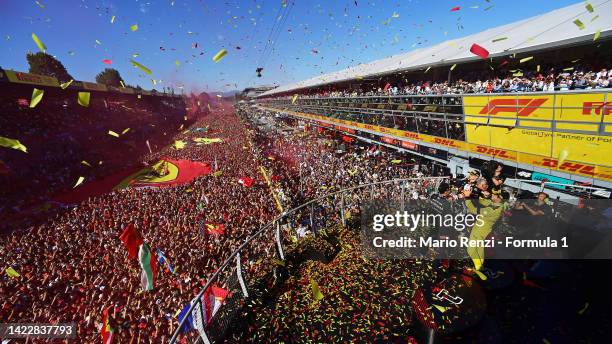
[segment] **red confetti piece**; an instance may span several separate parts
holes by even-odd
[[[101,61],[103,62],[103,63],[108,65],[112,65],[112,60],[109,59],[105,59]]]
[[[456,7],[451,8],[450,12],[460,11],[458,10],[460,10],[460,6],[456,6]]]
[[[487,59],[489,55],[489,51],[487,50],[483,47],[475,43],[471,45],[470,52],[484,59]]]

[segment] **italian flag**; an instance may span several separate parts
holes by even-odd
[[[157,269],[157,265],[155,256],[146,243],[142,243],[139,248],[139,252],[138,256],[140,265],[142,269],[141,276],[141,286],[144,291],[151,291],[154,287],[155,276]]]
[[[108,312],[110,307],[107,307],[103,312],[103,319],[101,331],[102,341],[103,344],[111,344],[113,340],[114,332],[114,331],[110,325],[110,323],[108,319]]]

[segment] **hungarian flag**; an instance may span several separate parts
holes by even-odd
[[[110,324],[108,317],[108,312],[110,308],[111,307],[107,307],[103,312],[103,318],[101,331],[102,341],[103,344],[111,344],[113,340],[114,335],[114,331]]]
[[[210,234],[223,235],[225,232],[224,224],[210,224],[208,223],[204,226],[206,226],[206,231]]]
[[[157,264],[155,256],[150,250],[148,245],[145,242],[140,245],[138,256],[140,265],[142,269],[141,276],[141,286],[144,291],[149,291],[153,289],[157,267]]]
[[[123,230],[119,238],[126,247],[128,251],[128,259],[135,259],[139,248],[143,243],[143,239],[141,235],[136,231],[132,223],[126,225]]]
[[[255,180],[249,177],[243,177],[239,179],[238,182],[239,183],[244,186],[248,188],[249,187],[253,186]]]
[[[484,59],[487,59],[489,55],[489,51],[479,45],[474,43],[471,47],[470,50],[472,53]]]

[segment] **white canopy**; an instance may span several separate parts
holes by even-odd
[[[474,61],[481,58],[468,51],[472,44],[476,43],[489,51],[491,57],[501,56],[563,46],[592,41],[596,32],[600,30],[600,40],[612,35],[612,0],[591,0],[594,13],[589,13],[585,6],[586,2],[581,2],[540,15],[509,24],[486,30],[482,32],[459,39],[446,41],[431,47],[423,48],[341,70],[291,84],[285,85],[263,93],[260,97],[306,88],[371,76],[391,73],[401,71],[409,71],[444,65]],[[577,18],[585,25],[582,30],[574,23]],[[597,15],[600,15],[594,22],[590,20]],[[499,38],[507,38],[495,42],[491,42]]]

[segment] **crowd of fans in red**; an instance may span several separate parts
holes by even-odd
[[[206,134],[222,138],[224,142],[207,145],[195,145],[191,138],[204,136],[201,131],[187,130],[175,138],[189,142],[184,149],[167,148],[144,157],[145,161],[155,161],[162,156],[206,162],[217,167],[215,175],[210,175],[181,186],[170,188],[132,188],[89,199],[47,221],[43,224],[16,231],[3,238],[0,266],[13,268],[22,276],[15,278],[0,276],[1,318],[8,322],[76,322],[80,340],[90,342],[98,340],[103,308],[110,307],[111,321],[118,342],[166,342],[177,325],[174,312],[195,295],[227,254],[237,247],[249,234],[271,218],[275,211],[266,188],[260,183],[247,189],[236,181],[243,176],[257,177],[257,165],[250,144],[249,132],[227,107],[196,123],[195,127],[209,128]],[[139,292],[138,264],[127,259],[127,252],[118,238],[126,224],[133,224],[152,248],[162,250],[175,269],[175,274],[159,270],[154,292]],[[202,228],[203,223],[225,224],[225,235],[210,235]]]
[[[129,95],[106,92],[92,92],[89,108],[77,105],[77,91],[47,89],[42,101],[34,108],[29,107],[31,88],[3,84],[0,99],[0,136],[18,139],[27,147],[27,153],[6,149],[0,150],[0,215],[5,219],[11,219],[0,224],[0,230],[12,227],[12,218],[22,223],[24,218],[37,216],[51,205],[54,197],[72,189],[78,178],[82,176],[88,181],[125,169],[133,165],[133,158],[148,152],[147,141],[152,149],[157,149],[170,141],[172,134],[182,125],[189,125],[193,119],[185,120],[185,102],[183,98]],[[122,135],[118,137],[108,135],[109,130]]]
[[[4,254],[0,258],[0,267],[11,267],[21,275],[16,277],[3,274],[0,278],[0,317],[7,322],[76,323],[79,340],[86,342],[98,341],[103,311],[107,307],[117,343],[165,343],[178,326],[177,312],[197,294],[212,274],[231,253],[251,235],[279,213],[271,193],[277,196],[285,209],[344,187],[398,178],[427,176],[433,174],[425,164],[412,169],[417,162],[403,157],[399,164],[394,153],[358,146],[338,151],[338,142],[310,133],[297,132],[278,134],[286,128],[274,121],[272,114],[258,113],[254,116],[247,110],[238,110],[239,115],[253,122],[255,117],[268,122],[271,133],[240,120],[229,105],[222,105],[173,138],[187,143],[181,150],[174,145],[144,155],[142,161],[150,164],[164,157],[205,162],[213,166],[213,173],[180,186],[164,188],[131,188],[88,199],[41,224],[17,230],[3,238],[0,248]],[[154,291],[142,292],[139,287],[139,265],[127,257],[127,251],[119,239],[122,229],[131,223],[153,250],[161,250],[175,269],[171,272],[160,265]],[[242,253],[245,274],[250,280],[266,267],[258,262],[274,255],[274,240],[262,240]],[[415,181],[408,190],[410,197],[417,199],[436,192],[438,185]],[[356,193],[345,201],[355,214],[362,193]],[[205,224],[224,225],[224,234],[210,234]],[[271,172],[271,190],[260,174],[260,165]],[[193,139],[203,137],[223,139],[210,144],[196,144]],[[249,187],[238,182],[245,177],[255,179],[255,184]]]
[[[554,68],[508,72],[489,76],[468,73],[463,76],[453,78],[453,81],[433,81],[429,80],[396,82],[390,81],[368,89],[340,90],[329,90],[302,95],[299,97],[350,97],[373,96],[424,95],[458,94],[475,93],[502,93],[525,92],[549,92],[575,90],[603,89],[612,87],[612,73],[608,67],[595,69],[591,66],[584,65],[564,69]]]

